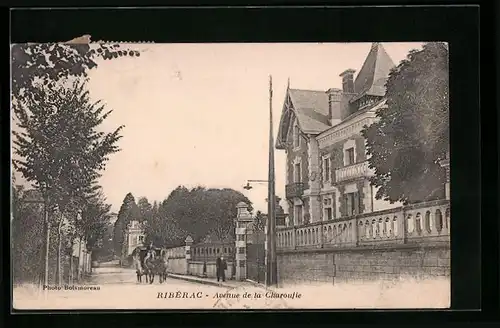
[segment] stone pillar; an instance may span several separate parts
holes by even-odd
[[[318,198],[321,189],[320,182],[321,177],[320,166],[320,162],[319,145],[317,140],[311,135],[308,149],[309,175],[310,196],[309,211],[311,223],[321,221],[321,202]]]
[[[245,280],[247,277],[247,253],[246,249],[247,245],[247,232],[248,224],[253,221],[252,215],[249,213],[247,204],[241,201],[237,206],[237,217],[235,220],[235,234],[236,238],[235,243],[235,280]]]
[[[185,252],[186,270],[186,274],[190,275],[189,265],[191,257],[191,247],[193,243],[193,241],[192,237],[188,235],[185,240]]]

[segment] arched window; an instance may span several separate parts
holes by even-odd
[[[365,231],[363,223],[364,222],[360,221],[358,227],[358,232],[360,239],[364,239],[366,236],[366,229]]]
[[[374,239],[378,237],[379,237],[380,233],[378,224],[376,224],[376,220],[374,218],[372,221],[372,226],[375,232],[373,235],[373,237]]]
[[[392,236],[392,230],[391,223],[389,217],[386,217],[384,225],[385,233],[386,236],[388,237]]]

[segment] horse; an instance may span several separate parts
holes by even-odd
[[[146,284],[148,281],[151,285],[154,281],[156,262],[156,255],[154,251],[155,250],[150,250],[147,254],[144,260],[144,266],[146,278]]]
[[[162,283],[166,280],[167,276],[168,260],[168,255],[165,249],[161,250],[160,255],[157,260],[156,267],[156,273],[158,274],[159,278],[159,282]]]

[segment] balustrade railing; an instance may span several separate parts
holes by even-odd
[[[429,202],[348,217],[326,221],[316,222],[302,226],[297,226],[277,229],[277,249],[282,251],[293,250],[323,248],[335,248],[392,244],[404,244],[449,241],[450,231],[450,205],[448,200],[438,200],[440,201]]]
[[[369,164],[368,161],[363,161],[365,162],[358,163],[337,169],[335,171],[335,177],[337,182],[353,179],[366,176],[369,176],[373,174],[373,170],[369,168]]]

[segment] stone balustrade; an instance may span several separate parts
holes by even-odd
[[[393,244],[405,244],[443,242],[449,242],[450,230],[450,205],[448,200],[441,200],[428,202],[386,210],[326,221],[312,223],[307,225],[282,228],[277,230],[277,251],[286,251],[306,249],[331,248],[347,248]]]
[[[365,162],[358,163],[337,169],[335,170],[335,174],[336,182],[339,182],[367,176],[373,175],[373,170],[369,168],[369,164],[368,161],[363,161]]]

